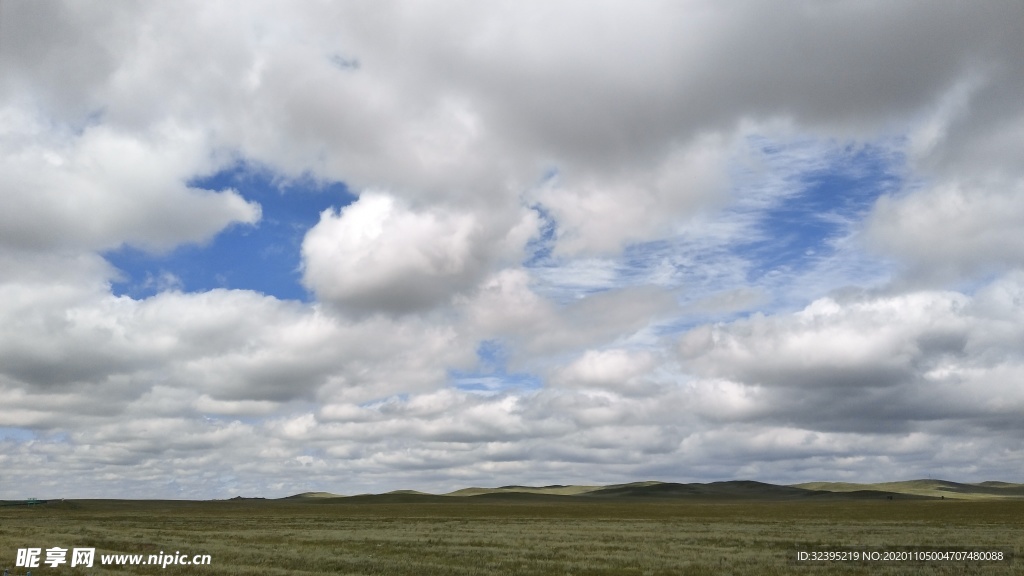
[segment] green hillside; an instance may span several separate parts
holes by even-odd
[[[900,494],[964,500],[991,499],[1015,499],[1024,498],[1024,484],[1017,484],[995,481],[989,481],[978,483],[962,483],[933,479],[920,479],[915,480],[867,484],[835,482],[813,482],[793,485],[792,487],[813,490],[846,493],[865,490],[879,491]]]
[[[474,487],[457,490],[446,495],[451,496],[477,496],[486,494],[507,493],[518,493],[573,496],[607,488],[606,486],[570,485],[553,485],[538,487],[512,485],[493,488],[488,488]],[[643,484],[653,484],[656,482],[648,482]]]

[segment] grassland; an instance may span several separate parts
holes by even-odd
[[[399,575],[669,575],[982,574],[986,576],[1024,575],[1024,563],[980,567],[960,564],[848,565],[812,566],[791,563],[795,550],[819,546],[973,546],[1024,549],[1024,500],[959,500],[863,498],[746,499],[714,498],[595,498],[523,493],[503,493],[459,498],[402,493],[337,499],[326,496],[273,500],[251,499],[203,502],[98,500],[51,502],[44,505],[0,507],[0,567],[22,575],[25,569],[13,567],[18,547],[95,547],[99,553],[144,554],[179,551],[189,554],[210,554],[211,566],[55,568],[33,568],[33,574],[198,574],[213,576],[306,574]]]

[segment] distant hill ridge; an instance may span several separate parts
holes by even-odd
[[[920,479],[904,481],[867,484],[832,482],[814,482],[794,485],[797,487],[812,490],[826,490],[834,492],[847,492],[868,489],[887,491],[902,494],[955,499],[979,499],[1024,498],[1024,485],[998,481],[988,481],[977,483],[963,483],[934,479]]]
[[[962,483],[933,479],[914,480],[866,484],[839,482],[813,482],[790,485],[779,485],[749,480],[739,480],[704,483],[682,483],[651,481],[606,485],[560,485],[534,486],[510,485],[493,488],[471,487],[440,495],[435,495],[413,490],[397,490],[384,494],[366,494],[346,497],[326,492],[308,492],[288,497],[289,499],[318,500],[338,498],[368,500],[414,501],[421,498],[439,502],[449,498],[522,499],[560,497],[592,499],[678,499],[683,498],[725,500],[730,499],[753,500],[822,499],[943,499],[969,500],[992,499],[1024,499],[1024,485],[999,481],[988,481],[977,483]]]
[[[341,495],[335,494],[328,492],[305,492],[303,493],[297,494],[285,498],[289,499],[316,498],[335,498],[344,497]]]

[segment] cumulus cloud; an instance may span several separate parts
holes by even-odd
[[[264,414],[289,402],[344,398],[361,401],[434,386],[443,381],[447,366],[466,361],[454,334],[419,321],[400,323],[380,318],[350,325],[313,309],[246,291],[217,290],[198,294],[167,292],[139,302],[126,297],[100,296],[93,290],[21,282],[3,285],[5,323],[9,328],[0,339],[0,384],[10,425],[44,429],[64,422],[132,415],[136,405],[180,415]]]
[[[1017,410],[1024,398],[1006,389],[1007,379],[1019,371],[1024,357],[994,342],[1017,342],[1021,336],[1016,329],[1008,332],[1007,319],[1020,316],[1020,304],[1005,296],[1020,289],[1019,273],[998,281],[973,298],[951,292],[915,292],[897,296],[867,296],[845,300],[821,299],[794,314],[754,317],[729,324],[705,326],[690,331],[680,341],[680,355],[686,367],[699,377],[730,382],[758,398],[751,410],[737,413],[740,420],[774,421],[813,429],[867,432],[874,430],[947,430],[950,422],[973,420],[988,412],[976,425],[1001,432],[1008,424],[1000,415]]]
[[[658,378],[652,373],[659,364],[657,356],[648,351],[631,351],[619,349],[588,350],[580,357],[563,368],[557,369],[550,380],[553,385],[573,388],[610,390],[625,396],[647,394],[656,394],[658,390]]]
[[[924,191],[916,191],[900,197],[882,197],[875,206],[867,227],[868,239],[876,249],[905,263],[907,280],[916,283],[948,283],[1024,265],[1024,243],[1017,232],[1024,226],[1024,179],[1000,179],[978,181],[943,181]]]
[[[955,319],[948,311],[957,306],[956,297],[924,294],[890,300],[872,301],[844,307],[830,299],[817,300],[799,313],[789,317],[766,317],[758,315],[729,326],[727,332],[708,325],[688,333],[682,344],[683,355],[696,359],[716,376],[725,376],[756,384],[818,387],[837,386],[871,387],[897,384],[911,373],[921,352],[919,339],[926,336],[940,340],[944,332],[954,334],[948,338],[951,348],[956,346],[955,330],[942,326],[942,322],[952,323]]]
[[[81,134],[55,134],[45,129],[43,117],[24,118],[26,112],[9,108],[2,114],[14,120],[0,134],[0,168],[7,191],[0,199],[0,243],[13,250],[108,250],[126,244],[149,250],[166,250],[182,243],[206,241],[230,224],[256,224],[262,214],[259,204],[247,201],[234,190],[210,191],[187,187],[187,179],[211,166],[203,153],[205,144],[199,135],[170,125],[154,127],[153,132],[142,134],[126,133],[103,126],[87,126]]]
[[[364,193],[358,201],[343,209],[340,214],[324,211],[319,222],[307,235],[303,243],[304,282],[321,299],[351,310],[366,311],[407,312],[435,305],[472,286],[486,268],[485,256],[479,248],[480,226],[471,214],[431,211],[418,212],[403,205],[393,197],[377,193]]]

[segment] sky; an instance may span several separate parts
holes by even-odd
[[[1024,482],[1024,291],[1024,3],[996,1],[580,1],[110,1],[7,0],[0,4],[0,498],[174,498],[279,497],[311,490],[348,494],[406,489],[441,492],[472,486],[728,480],[877,482],[920,478]]]

